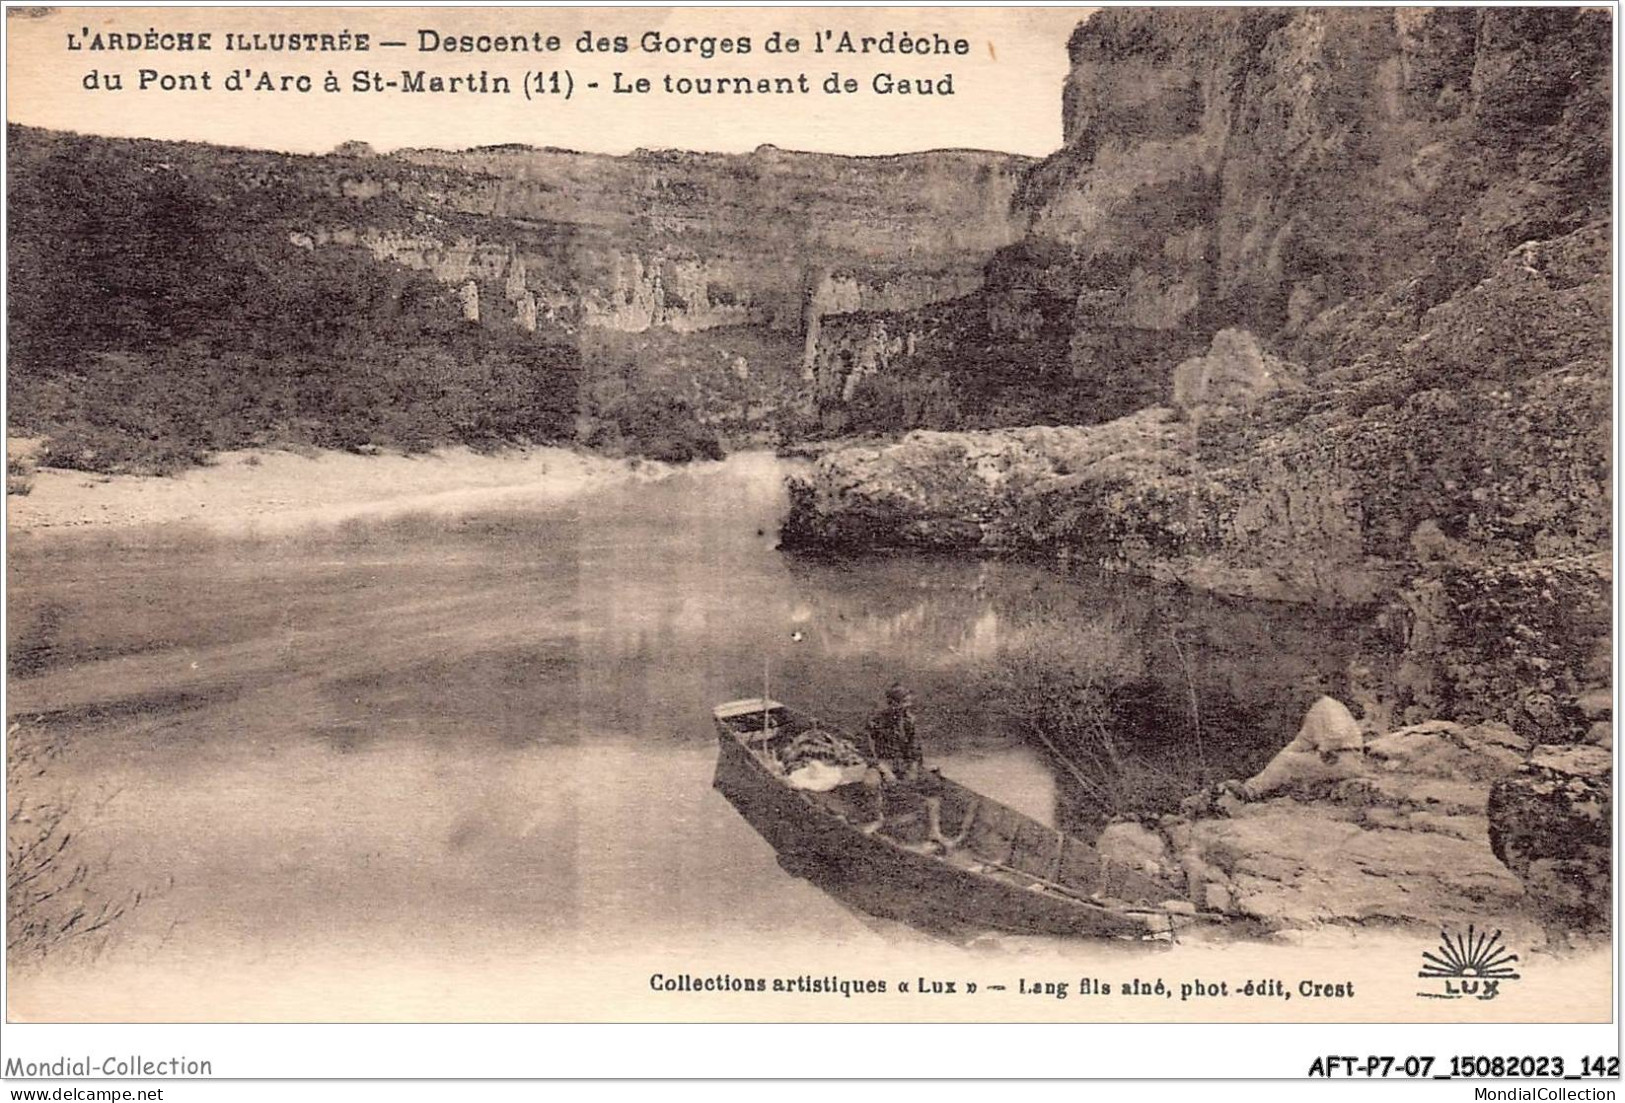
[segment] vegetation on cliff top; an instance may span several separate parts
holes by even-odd
[[[560,440],[574,433],[578,383],[578,354],[566,340],[466,323],[450,289],[419,273],[378,264],[359,249],[302,250],[291,239],[310,200],[284,180],[243,181],[226,195],[166,161],[136,157],[106,141],[9,129],[9,375],[12,431],[47,435],[44,463],[98,471],[164,472],[197,462],[211,450],[278,442],[351,449],[372,445],[418,450],[449,442],[485,447],[512,442]]]

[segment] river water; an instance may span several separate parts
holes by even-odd
[[[850,727],[860,724],[894,678],[912,685],[927,755],[952,776],[1038,818],[1054,822],[1058,787],[1051,768],[987,709],[986,678],[1004,648],[1059,617],[1117,635],[1150,699],[1178,701],[1197,690],[1220,755],[1242,772],[1286,741],[1316,687],[1348,663],[1353,636],[1292,611],[1155,591],[1138,583],[1011,564],[912,557],[809,563],[775,550],[787,461],[747,455],[530,509],[412,515],[260,537],[157,528],[76,536],[20,534],[11,550],[12,716],[56,744],[40,778],[13,777],[20,796],[69,802],[92,889],[104,899],[144,898],[104,934],[13,971],[13,1008],[48,1017],[386,1017],[450,1013],[454,975],[487,977],[680,945],[701,958],[753,945],[843,946],[928,938],[868,919],[781,871],[770,850],[712,788],[711,704],[763,689]],[[554,1005],[479,1010],[495,1017],[571,1017]],[[408,961],[418,982],[412,1002],[389,986]],[[299,997],[273,995],[297,973]],[[1141,726],[1156,744],[1156,709]],[[97,1002],[73,1004],[93,984]]]

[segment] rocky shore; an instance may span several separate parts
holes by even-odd
[[[1269,933],[1328,925],[1436,927],[1486,923],[1558,940],[1572,932],[1607,931],[1612,895],[1608,843],[1612,801],[1606,785],[1610,748],[1534,746],[1504,725],[1429,722],[1366,738],[1342,704],[1324,697],[1308,715],[1298,735],[1257,777],[1193,797],[1179,813],[1151,822],[1119,822],[1105,828],[1098,843],[1104,853],[1181,884],[1197,909],[1256,924]]]

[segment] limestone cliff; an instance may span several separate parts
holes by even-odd
[[[1018,279],[1074,302],[1074,328],[1212,332],[1223,324],[1249,329],[1298,359],[1311,359],[1339,323],[1338,307],[1363,301],[1409,279],[1427,275],[1434,302],[1474,282],[1523,240],[1556,238],[1606,213],[1609,17],[1575,9],[1218,9],[1193,11],[1111,10],[1082,23],[1070,44],[1072,67],[1062,100],[1066,147],[1034,170],[1017,201],[1028,223]]]
[[[1231,593],[1369,608],[1400,654],[1388,690],[1396,716],[1502,720],[1536,743],[1574,741],[1588,728],[1577,702],[1607,679],[1610,375],[1608,16],[1574,9],[1109,11],[1092,16],[1075,34],[1065,96],[1066,147],[1031,172],[1017,198],[1026,236],[990,261],[984,287],[971,297],[894,316],[863,315],[829,341],[824,400],[893,398],[922,425],[949,428],[1122,419],[1091,428],[917,434],[890,446],[829,453],[794,491],[787,538],[826,546],[931,545],[1070,557]]]
[[[820,312],[907,309],[976,289],[986,258],[1016,235],[1009,204],[1028,160],[1003,154],[951,151],[881,158],[848,158],[762,148],[747,156],[647,150],[620,157],[513,146],[457,152],[405,151],[384,158],[346,159],[333,186],[362,207],[345,226],[311,226],[316,241],[352,235],[378,256],[425,269],[445,280],[502,281],[510,302],[528,294],[570,322],[631,333],[661,327],[683,332],[757,324],[801,333],[809,285]],[[412,228],[404,233],[391,225],[402,203],[412,211]]]
[[[812,359],[826,315],[909,310],[977,291],[987,259],[1016,236],[1011,203],[1027,158],[956,150],[876,159],[793,153],[765,147],[743,157],[659,150],[612,157],[519,146],[459,152],[413,151],[346,162],[337,187],[359,205],[336,224],[314,220],[306,231],[313,241],[365,246],[377,259],[425,271],[446,283],[478,285],[484,323],[533,331],[540,322],[577,334],[590,382],[590,408],[617,400],[619,386],[678,390],[702,417],[737,439],[792,436],[811,401]],[[397,221],[404,203],[411,223]]]
[[[1103,421],[1162,400],[1175,365],[1207,347],[1215,331],[1232,326],[1255,334],[1272,350],[1313,369],[1346,365],[1373,331],[1412,331],[1426,310],[1476,283],[1523,241],[1554,239],[1607,217],[1610,19],[1605,12],[1574,9],[1109,9],[1084,21],[1070,43],[1072,66],[1061,100],[1066,145],[1028,174],[1015,198],[1023,237],[995,256],[977,293],[907,322],[921,332],[910,354],[887,359],[898,388],[937,375],[972,397],[945,413],[927,406],[912,425],[925,428]],[[1003,370],[1012,362],[1043,378],[1043,396],[1024,395],[1022,373]],[[827,367],[843,370],[842,348],[834,348]]]
[[[161,220],[185,243],[206,239],[198,227],[229,210],[239,266],[274,282],[288,266],[370,269],[364,282],[438,281],[457,315],[480,326],[486,343],[533,336],[538,350],[563,340],[578,348],[583,374],[581,410],[587,422],[652,390],[734,440],[791,436],[811,399],[805,354],[825,316],[834,312],[907,310],[976,291],[988,259],[1016,236],[1011,200],[1030,159],[997,153],[952,150],[865,159],[762,148],[743,155],[644,150],[618,157],[512,145],[463,151],[407,150],[381,156],[349,143],[330,156],[304,157],[179,143],[99,139],[10,127],[7,144],[23,178],[42,181],[97,166],[133,193],[185,192],[185,206],[155,193]],[[40,228],[14,277],[26,288],[52,278],[43,258],[71,200],[46,185],[23,194],[26,228]],[[163,305],[209,296],[210,269],[160,261],[152,268],[182,286],[140,289],[159,329],[180,330]],[[110,223],[87,214],[75,230],[104,252],[126,248],[103,240]],[[414,334],[431,312],[418,291],[418,303],[401,305],[400,329]],[[127,436],[127,427],[99,425],[96,433]],[[60,406],[54,385],[41,395]],[[319,304],[310,321],[325,323]]]

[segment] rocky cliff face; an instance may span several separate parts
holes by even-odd
[[[1401,655],[1386,691],[1397,717],[1502,721],[1537,743],[1573,742],[1589,728],[1578,702],[1607,679],[1610,318],[1608,17],[1577,10],[1235,10],[1102,12],[1078,28],[1064,100],[1067,147],[1030,173],[1015,201],[1027,223],[1023,240],[996,255],[976,296],[899,316],[856,319],[831,361],[872,398],[888,370],[930,374],[930,356],[966,361],[966,373],[1021,363],[1050,402],[1046,421],[1130,417],[1041,441],[1015,429],[911,436],[889,447],[828,454],[794,493],[788,538],[844,546],[892,543],[1073,556],[1120,569],[1253,596],[1367,607]],[[980,411],[1031,409],[1031,391],[992,389]],[[928,391],[917,380],[901,396],[929,414]],[[950,425],[1014,424],[965,416]],[[989,365],[973,354],[1003,345]]]
[[[1371,330],[1414,329],[1423,312],[1479,281],[1523,241],[1556,239],[1607,216],[1610,23],[1605,13],[1576,10],[1119,10],[1102,11],[1081,25],[1070,43],[1072,67],[1062,98],[1066,146],[1029,173],[1015,199],[1025,233],[989,264],[984,289],[954,308],[954,324],[891,365],[909,375],[946,375],[961,387],[1013,357],[1045,378],[1049,406],[1027,407],[1028,421],[1103,421],[1162,400],[1175,365],[1207,347],[1215,331],[1231,326],[1255,334],[1272,350],[1313,369],[1347,364]],[[1006,424],[977,409],[957,411],[958,423],[919,421],[918,427]],[[1008,385],[974,404],[997,406]]]
[[[1015,236],[1009,203],[1030,159],[966,150],[861,159],[764,149],[742,156],[647,150],[618,158],[525,147],[376,154],[355,142],[317,158],[168,142],[113,140],[9,127],[16,300],[12,412],[22,426],[59,442],[52,462],[151,471],[193,462],[213,448],[275,440],[421,448],[440,441],[564,435],[604,448],[637,450],[650,437],[765,444],[804,434],[812,401],[806,350],[831,312],[908,310],[978,289],[986,260]],[[361,356],[382,365],[359,386],[326,380]],[[446,385],[447,371],[490,377],[469,392]],[[194,386],[212,396],[208,411],[175,398]],[[323,365],[319,373],[294,367],[310,344]],[[518,377],[545,377],[546,402]],[[64,262],[63,235],[83,243]]]
[[[534,330],[539,323],[579,334],[587,375],[606,384],[611,403],[622,386],[678,390],[703,418],[736,437],[784,435],[812,404],[813,357],[827,315],[908,310],[977,291],[987,259],[1016,236],[1011,200],[1028,160],[999,154],[953,151],[883,158],[849,158],[792,153],[764,147],[744,157],[651,150],[620,158],[505,146],[459,153],[416,151],[350,162],[335,186],[359,206],[336,224],[312,220],[310,239],[363,246],[378,259],[430,272],[443,282],[476,287],[482,323]]]
[[[1549,928],[1607,930],[1612,899],[1612,826],[1611,748],[1592,746],[1537,746],[1516,773],[1499,781],[1490,794],[1488,808],[1490,839],[1496,855],[1523,880],[1540,906],[1542,918]]]
[[[851,158],[783,152],[767,146],[742,157],[655,150],[615,158],[522,146],[457,152],[415,151],[348,161],[331,185],[360,206],[356,219],[341,226],[314,224],[309,232],[318,241],[352,236],[382,258],[429,270],[443,280],[501,283],[505,299],[522,304],[525,295],[570,322],[631,333],[659,327],[685,332],[751,324],[802,332],[810,311],[903,310],[976,289],[985,259],[1015,236],[1009,204],[1027,160],[999,154],[951,151],[884,158]],[[395,226],[401,205],[408,209],[410,229]]]
[[[1109,11],[1082,24],[1070,44],[1072,68],[1062,100],[1066,147],[1033,172],[1018,201],[1027,219],[1026,262],[1017,278],[1075,302],[1075,327],[1213,331],[1218,323],[1241,326],[1303,360],[1325,330],[1339,328],[1329,312],[1425,274],[1441,292],[1469,285],[1523,240],[1555,238],[1601,216],[1608,183],[1608,20],[1601,12],[1461,9]]]

